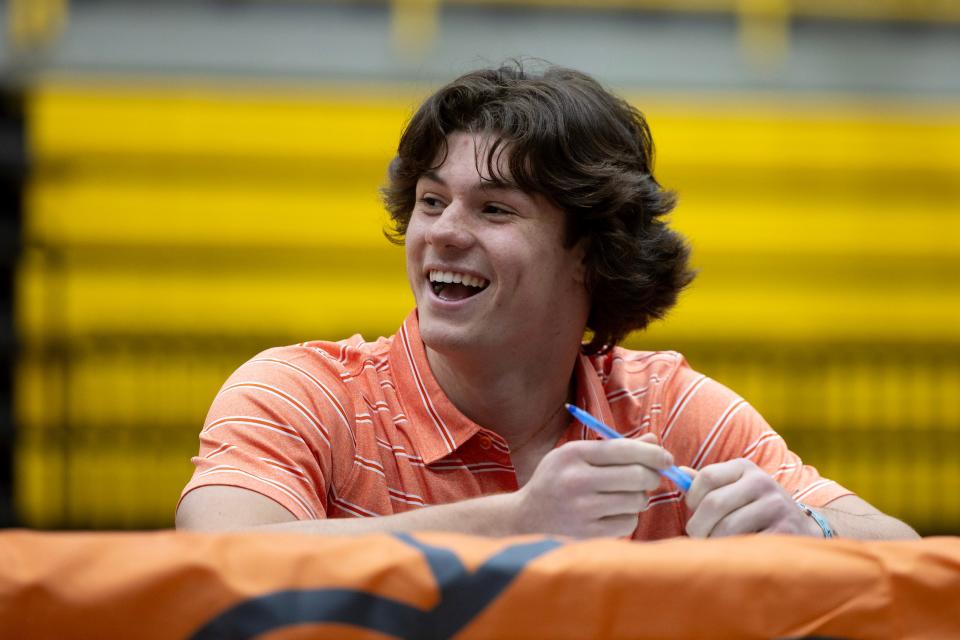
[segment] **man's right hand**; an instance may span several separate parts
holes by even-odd
[[[672,455],[660,446],[655,435],[647,434],[638,439],[628,439],[568,442],[544,456],[528,483],[511,496],[513,526],[517,533],[542,533],[579,537],[628,537],[637,526],[639,513],[647,507],[648,493],[660,485],[661,479],[658,470],[668,468],[673,462]]]

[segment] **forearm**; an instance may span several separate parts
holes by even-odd
[[[828,521],[838,537],[851,539],[874,540],[916,539],[920,537],[910,526],[899,520],[880,512],[868,513],[847,510],[841,507],[836,507],[831,504],[817,509]]]
[[[253,526],[247,529],[252,531],[291,532],[325,535],[358,535],[389,532],[436,531],[456,532],[475,535],[497,537],[519,533],[511,506],[511,494],[498,494],[449,504],[425,507],[399,514],[377,517],[324,519],[295,521]]]

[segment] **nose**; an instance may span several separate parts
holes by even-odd
[[[472,245],[475,239],[470,224],[470,218],[469,213],[462,203],[455,201],[451,203],[437,216],[432,221],[425,235],[426,242],[438,249],[442,248],[465,249]]]

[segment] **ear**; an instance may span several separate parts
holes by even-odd
[[[576,261],[576,267],[574,273],[574,281],[586,287],[587,275],[587,266],[586,259],[587,253],[588,239],[585,237],[579,240],[571,250],[571,258]]]

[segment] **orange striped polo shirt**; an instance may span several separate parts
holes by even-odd
[[[518,483],[506,440],[466,418],[446,397],[430,371],[414,310],[394,336],[366,343],[360,335],[338,342],[310,342],[267,350],[245,363],[227,380],[213,402],[200,436],[200,454],[193,458],[195,472],[181,495],[205,485],[230,485],[258,492],[283,506],[299,519],[378,516],[518,489]],[[817,507],[850,492],[803,464],[751,406],[724,386],[691,369],[676,352],[642,352],[616,348],[601,356],[580,356],[575,369],[578,404],[629,438],[653,431],[680,464],[696,468],[743,456],[767,471],[796,498]],[[683,535],[689,514],[677,489],[666,480],[650,496],[648,509],[641,515],[633,538],[647,540]],[[571,440],[599,438],[573,420],[556,446]]]

